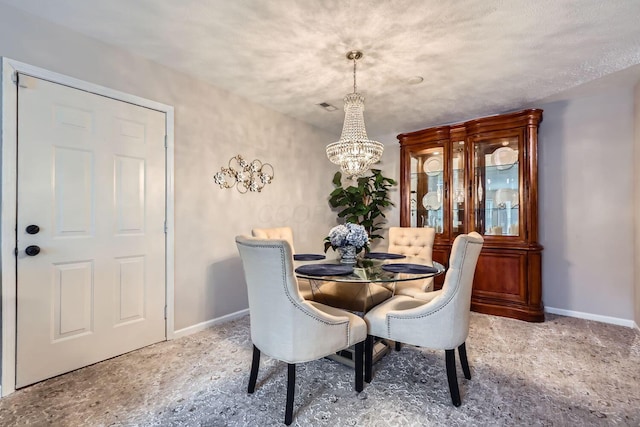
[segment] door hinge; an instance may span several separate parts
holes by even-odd
[[[14,254],[17,258],[18,254],[18,248],[16,248],[18,247],[14,248]]]
[[[165,304],[164,309],[164,319],[167,319],[167,307]]]
[[[167,148],[168,146],[168,138],[166,134],[164,137],[164,147]]]
[[[14,72],[12,75],[12,80],[16,86],[20,87],[21,88],[28,88],[28,86],[24,83],[21,84],[20,81],[20,75],[18,72]]]
[[[166,234],[168,230],[167,223],[165,219],[164,224],[164,233]]]

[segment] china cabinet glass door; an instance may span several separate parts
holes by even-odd
[[[452,236],[454,237],[465,232],[465,200],[466,188],[465,171],[466,167],[465,154],[465,141],[452,141],[452,168],[451,193],[450,197],[452,206],[451,208],[452,216]]]
[[[520,204],[520,198],[522,181],[520,170],[520,163],[521,155],[519,145],[520,135],[513,135],[475,141],[473,153],[474,192],[474,214],[475,230],[483,235],[496,236],[520,236],[521,213]]]
[[[435,229],[439,235],[444,232],[445,173],[446,156],[444,146],[435,146],[435,147],[411,153],[410,162],[410,223],[412,227],[430,227]]]

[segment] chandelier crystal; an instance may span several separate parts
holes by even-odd
[[[352,51],[347,54],[347,58],[353,61],[354,69],[353,73],[354,85],[353,93],[346,95],[344,101],[345,118],[342,133],[339,141],[327,145],[326,150],[327,156],[330,161],[340,166],[341,170],[350,178],[355,179],[365,173],[373,163],[378,162],[383,153],[384,145],[380,142],[369,140],[366,132],[364,120],[364,97],[357,92],[356,79],[356,61],[362,57],[362,51]]]

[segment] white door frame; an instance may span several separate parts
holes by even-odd
[[[16,273],[17,259],[15,255],[17,237],[15,228],[17,221],[16,213],[17,195],[17,86],[13,79],[17,72],[110,98],[165,113],[166,117],[166,211],[167,231],[165,236],[166,288],[166,315],[165,326],[167,340],[174,338],[174,107],[87,82],[3,57],[2,62],[2,72],[0,113],[1,117],[1,173],[0,238],[1,326],[2,340],[0,344],[1,366],[0,396],[5,396],[15,391],[16,369],[16,346],[17,280]]]

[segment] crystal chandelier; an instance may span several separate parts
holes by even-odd
[[[384,145],[380,142],[369,140],[366,132],[363,113],[364,109],[364,97],[357,92],[356,79],[356,61],[364,55],[359,51],[349,51],[346,56],[349,60],[353,60],[353,93],[346,95],[344,101],[345,118],[342,133],[339,141],[327,145],[326,150],[327,156],[330,161],[340,166],[341,170],[350,178],[354,179],[366,172],[374,162],[378,162],[383,153]]]

